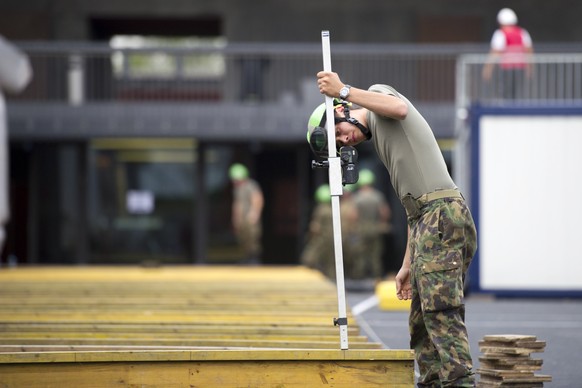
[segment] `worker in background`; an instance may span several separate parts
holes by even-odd
[[[358,190],[354,195],[354,200],[359,216],[359,235],[361,245],[365,248],[362,256],[355,263],[353,270],[353,276],[358,279],[369,278],[378,279],[382,277],[384,273],[382,259],[384,248],[384,234],[389,233],[390,227],[391,210],[383,193],[376,189],[373,185],[375,181],[375,175],[370,169],[364,169],[359,172]]]
[[[301,257],[301,264],[310,268],[316,269],[332,280],[335,276],[335,261],[334,246],[333,223],[330,188],[328,184],[323,184],[316,189],[314,197],[316,205],[313,209],[308,231],[306,244]]]
[[[5,226],[10,217],[9,200],[8,163],[9,158],[8,153],[8,144],[7,111],[3,92],[15,93],[20,92],[27,86],[31,79],[32,75],[32,69],[28,58],[26,54],[6,40],[4,37],[0,36],[0,253],[4,247],[6,237]]]
[[[343,186],[343,193],[340,199],[340,213],[342,240],[342,256],[344,268],[344,276],[348,279],[358,279],[357,268],[362,257],[364,248],[359,234],[360,225],[358,224],[359,216],[354,194],[357,188],[355,184],[347,184]],[[334,262],[335,260],[335,251],[334,253]]]
[[[490,49],[488,61],[483,68],[482,76],[485,81],[489,81],[493,79],[493,71],[496,64],[499,66],[499,75],[494,85],[496,89],[501,92],[503,98],[524,98],[526,80],[531,79],[533,72],[532,65],[529,57],[533,52],[533,46],[531,37],[528,31],[518,25],[518,20],[517,16],[513,10],[509,8],[503,8],[498,12],[497,19],[499,27],[493,34],[490,44]]]
[[[242,264],[260,264],[260,256],[262,252],[262,246],[261,242],[262,232],[262,225],[261,220],[264,203],[264,199],[262,191],[258,183],[249,177],[249,171],[245,165],[238,163],[234,163],[229,170],[229,176],[233,184],[232,223],[235,235],[245,254]]]

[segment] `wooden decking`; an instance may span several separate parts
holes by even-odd
[[[333,326],[333,318],[337,316],[337,296],[335,286],[317,272],[301,267],[216,267],[193,266],[152,268],[132,267],[38,267],[0,270],[0,387],[62,386],[89,387],[139,386],[200,387],[407,387],[413,385],[413,356],[411,350],[387,350],[360,333],[356,320],[348,314],[349,350],[339,350],[339,329]]]

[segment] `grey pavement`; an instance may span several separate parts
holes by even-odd
[[[498,334],[512,334],[535,335],[540,341],[546,341],[546,348],[542,353],[532,353],[532,358],[543,358],[543,368],[535,374],[552,375],[552,382],[544,383],[544,387],[553,388],[571,388],[582,387],[582,299],[500,299],[475,293],[466,299],[466,323],[468,328],[471,350],[475,368],[479,367],[478,358],[480,354],[478,343],[485,335]],[[346,294],[348,303],[352,311],[358,306],[356,310],[365,309],[357,317],[358,323],[372,341],[380,341],[386,348],[399,349],[409,349],[408,313],[401,311],[382,311],[371,302],[372,307],[366,308],[374,296],[373,292],[352,292],[348,290]]]

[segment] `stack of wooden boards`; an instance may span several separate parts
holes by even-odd
[[[0,270],[0,387],[65,386],[205,386],[209,387],[310,386],[384,386],[405,387],[414,384],[413,351],[384,349],[361,333],[353,316],[348,314],[349,350],[340,350],[339,328],[333,326],[333,318],[337,316],[337,294],[335,286],[318,272],[302,267],[191,266],[146,268],[145,267],[31,267]]]
[[[495,387],[532,388],[543,387],[543,383],[551,381],[551,376],[534,373],[542,368],[543,360],[531,358],[531,354],[543,352],[547,343],[537,340],[536,336],[526,335],[487,335],[479,343],[480,350],[483,355],[479,357],[480,367],[477,371],[480,376],[478,387],[484,388]]]

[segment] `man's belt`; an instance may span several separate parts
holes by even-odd
[[[406,195],[402,199],[402,203],[406,210],[408,218],[416,218],[420,216],[422,207],[433,201],[438,199],[449,198],[464,198],[458,189],[449,189],[447,190],[438,190],[430,193],[424,194],[417,198],[413,198],[411,194]]]

